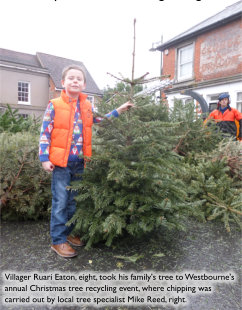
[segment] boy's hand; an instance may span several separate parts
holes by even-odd
[[[123,112],[128,110],[132,107],[134,107],[134,104],[129,101],[125,103],[116,109],[119,114],[121,114]]]
[[[42,166],[44,170],[48,172],[52,172],[53,171],[55,167],[54,164],[53,164],[49,161],[45,161],[47,162],[42,162]]]

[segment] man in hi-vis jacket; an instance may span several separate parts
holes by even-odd
[[[237,138],[238,140],[242,140],[242,113],[235,109],[230,107],[230,98],[229,93],[226,92],[219,95],[217,109],[213,110],[210,114],[206,120],[206,122],[210,119],[214,119],[217,124],[222,132],[230,135]]]

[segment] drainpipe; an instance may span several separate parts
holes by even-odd
[[[161,53],[160,66],[160,76],[164,75],[163,74],[163,51],[159,52]],[[160,103],[162,99],[162,92],[160,89]],[[161,46],[163,42],[163,35],[161,35]]]

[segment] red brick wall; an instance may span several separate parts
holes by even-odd
[[[235,75],[241,73],[242,69],[241,51],[242,49],[242,36],[241,34],[242,22],[238,20],[201,35],[195,41],[194,75],[197,82],[228,76]],[[168,55],[163,54],[163,74],[170,74],[172,80],[175,76],[176,56],[176,47],[168,48]]]
[[[202,35],[197,39],[196,44],[196,48],[195,57],[196,61],[195,68],[195,76],[197,81],[207,80],[227,76],[235,75],[241,73],[241,61],[242,39],[241,33],[242,23],[240,20],[238,20],[214,30],[208,33]]]
[[[163,74],[166,75],[170,75],[170,79],[174,79],[175,75],[175,48],[170,48],[169,47],[168,52],[167,56],[164,50],[163,55]]]
[[[49,79],[49,97],[50,101],[51,99],[59,97],[61,92],[60,91],[56,91],[55,89],[55,85],[52,79],[50,77]]]

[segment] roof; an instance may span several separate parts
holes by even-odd
[[[61,81],[61,77],[63,69],[67,66],[75,64],[83,68],[85,73],[86,73],[86,86],[85,93],[95,94],[98,95],[102,95],[102,91],[100,90],[88,71],[82,62],[65,58],[60,57],[43,53],[37,52],[37,57],[41,64],[44,68],[48,69],[50,75],[57,89],[62,89]]]
[[[234,3],[234,4],[227,7],[222,11],[205,20],[173,38],[170,40],[160,45],[154,49],[152,50],[157,50],[162,51],[168,48],[195,36],[210,30],[239,18],[241,18],[242,6],[242,0],[238,2]]]
[[[51,55],[37,52],[36,55],[29,54],[0,48],[0,62],[9,63],[13,64],[17,66],[18,65],[27,66],[29,70],[34,70],[38,69],[41,73],[41,71],[50,75],[57,89],[62,89],[61,81],[61,77],[63,68],[69,65],[75,64],[82,67],[86,75],[87,84],[86,86],[85,93],[96,95],[103,95],[102,91],[98,87],[90,74],[82,62]]]
[[[4,49],[0,48],[0,61],[10,62],[16,64],[20,64],[35,67],[42,68],[38,60],[35,55],[23,53],[18,52],[6,49]]]

